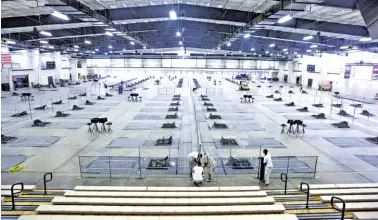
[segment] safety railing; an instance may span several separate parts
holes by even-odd
[[[132,176],[143,178],[149,176],[170,176],[189,175],[190,169],[187,157],[171,157],[167,151],[166,157],[162,156],[158,157],[146,157],[140,154],[142,156],[132,157],[100,156],[79,156],[79,165],[81,177],[98,177],[121,178]],[[317,157],[272,157],[273,162],[272,177],[281,176],[284,174],[288,177],[314,177],[316,167]],[[219,176],[248,175],[256,178],[260,169],[259,157],[238,158],[231,157],[221,158],[215,158],[214,175]]]
[[[303,191],[303,185],[306,185],[307,186],[307,190],[306,194],[307,192],[306,203],[306,209],[309,209],[309,202],[310,188],[309,184],[302,182],[300,184],[300,191]]]
[[[283,183],[284,181],[285,186],[284,184],[284,193],[286,196],[287,192],[287,183],[288,179],[287,174],[283,173],[282,172],[280,178]]]
[[[47,182],[48,182],[52,181],[53,177],[53,175],[50,171],[49,173],[45,173],[44,176],[44,195],[47,195]],[[48,175],[49,179],[46,178]]]
[[[341,220],[344,220],[345,213],[345,209],[346,205],[344,200],[338,197],[333,196],[332,198],[331,196],[331,204],[332,208],[336,209],[336,210],[341,212]],[[335,204],[334,201],[334,200],[338,200],[342,202],[342,208],[341,210],[333,205]]]
[[[15,202],[15,195],[16,195],[23,192],[24,188],[24,185],[21,181],[20,183],[16,183],[11,186],[11,192],[12,206],[12,210],[15,210],[16,207]],[[21,189],[19,191],[15,192],[14,189],[15,191],[14,187],[17,186],[20,185],[21,187]]]

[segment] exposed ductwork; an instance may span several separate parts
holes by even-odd
[[[378,1],[376,0],[357,0],[357,5],[361,12],[361,14],[364,19],[367,29],[369,30],[370,36],[373,39],[378,39]]]

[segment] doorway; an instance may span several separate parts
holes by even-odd
[[[297,85],[301,84],[302,80],[302,76],[298,76],[300,77],[296,77],[296,83]]]
[[[288,75],[284,75],[284,82],[286,83],[288,79]]]
[[[313,79],[309,78],[308,79],[307,87],[311,88],[313,84]]]

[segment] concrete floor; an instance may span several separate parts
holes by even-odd
[[[20,102],[20,97],[13,97],[6,93],[2,92],[2,134],[15,137],[36,136],[57,136],[61,139],[49,147],[12,147],[12,143],[1,147],[1,155],[26,155],[30,157],[23,163],[24,169],[15,173],[2,173],[2,184],[11,184],[17,182],[28,184],[37,184],[38,188],[43,188],[43,173],[53,172],[54,180],[48,184],[50,188],[61,189],[70,189],[77,185],[105,185],[128,186],[140,185],[155,186],[191,186],[189,175],[148,175],[139,180],[137,172],[120,178],[99,177],[93,178],[81,177],[78,156],[93,156],[154,157],[184,157],[202,143],[205,151],[211,152],[214,157],[259,157],[259,148],[239,147],[231,150],[224,148],[216,149],[214,142],[221,137],[232,137],[238,140],[248,140],[256,138],[273,138],[285,146],[280,148],[268,148],[273,157],[282,156],[318,156],[318,160],[315,178],[289,178],[289,187],[293,187],[303,181],[310,183],[351,183],[378,182],[378,168],[360,159],[354,155],[378,155],[378,145],[341,148],[324,139],[324,137],[352,137],[361,138],[378,136],[378,121],[374,117],[367,120],[365,116],[360,116],[361,109],[357,109],[354,121],[338,115],[334,107],[331,112],[332,93],[308,90],[309,95],[301,95],[297,87],[293,88],[294,94],[288,95],[289,85],[285,85],[281,92],[283,102],[277,102],[264,97],[273,93],[282,84],[274,83],[272,88],[267,88],[270,83],[251,83],[251,92],[237,91],[237,86],[223,79],[221,85],[215,86],[202,75],[178,75],[176,80],[170,81],[165,77],[159,86],[153,84],[154,78],[137,86],[136,92],[143,96],[143,102],[126,102],[129,91],[120,96],[114,91],[104,89],[90,83],[61,88],[56,91],[40,91],[32,89],[35,101],[31,101],[31,108],[46,104],[49,108],[45,111],[32,111],[33,115],[22,118],[11,118],[10,115],[25,110],[29,111],[29,103]],[[47,128],[34,128],[30,126],[35,119],[64,125],[90,122],[85,117],[75,116],[75,118],[51,118],[58,111],[77,115],[82,114],[99,115],[113,122],[112,133],[89,133],[86,125],[76,129],[68,129],[59,127]],[[335,122],[348,121],[353,125],[348,130],[327,128],[315,130],[307,129],[305,135],[294,136],[281,133],[280,124],[286,123],[288,117],[301,117],[325,112],[327,120],[305,119],[305,123],[327,124]],[[183,100],[179,113],[182,117],[176,121],[180,128],[166,130],[157,128],[163,123],[173,121],[156,118],[166,114],[173,93],[181,95]],[[214,121],[205,119],[209,114],[205,110],[198,96],[206,93],[219,111],[214,113],[226,117],[221,121],[237,129],[220,130],[208,129]],[[215,181],[204,185],[259,185],[256,175],[217,175]],[[176,138],[179,143],[179,148],[152,147],[149,145],[164,136]],[[116,148],[106,147],[119,137],[128,137],[128,147]],[[252,104],[240,103],[240,97],[244,94],[253,94],[256,102]],[[274,189],[282,188],[284,184],[277,178],[273,178],[272,184],[263,187]],[[260,130],[238,129],[242,124],[256,123]],[[344,110],[353,115],[354,107],[348,106],[354,102],[344,100]],[[76,100],[67,100],[68,96],[77,95],[83,91],[87,91],[87,97],[80,97]],[[192,77],[197,79],[202,88],[193,93],[191,89],[194,85]],[[102,97],[107,92],[115,95],[103,101],[95,100],[99,93]],[[134,120],[136,115],[155,116],[154,120]],[[306,105],[311,113],[299,113],[292,110]],[[373,112],[378,110],[378,105],[363,105],[363,108]],[[102,106],[88,107],[83,104],[88,99]],[[83,111],[70,111],[73,104],[85,107]],[[61,99],[64,104],[51,108],[51,101],[57,101]],[[180,77],[184,78],[183,87],[179,89],[175,88]],[[295,102],[296,107],[284,107],[284,103]],[[324,103],[324,108],[311,107],[315,103]],[[256,88],[258,84],[262,84],[262,88]],[[215,77],[221,81],[221,76]],[[340,100],[333,100],[334,104]],[[143,130],[136,127],[143,126]]]

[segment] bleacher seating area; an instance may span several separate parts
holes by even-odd
[[[309,198],[309,208],[305,207],[308,188],[303,186],[302,191],[298,189],[288,190],[286,195],[283,190],[261,190],[259,186],[219,187],[132,187],[110,186],[77,186],[72,190],[48,190],[45,196],[43,190],[36,190],[34,185],[24,185],[24,191],[14,197],[16,209],[12,210],[11,185],[2,185],[2,219],[38,220],[75,219],[108,220],[126,219],[135,220],[140,219],[154,220],[158,219],[171,220],[193,219],[212,220],[234,219],[273,220],[319,219],[341,219],[342,202],[335,199],[334,204],[330,204],[333,196],[340,198],[345,202],[345,219],[354,219],[367,220],[378,219],[378,183],[369,183],[367,184],[326,184],[310,185]],[[20,184],[13,188],[19,190]]]

